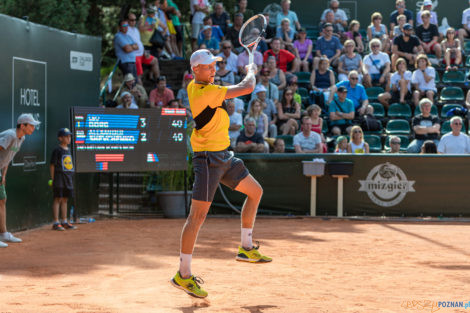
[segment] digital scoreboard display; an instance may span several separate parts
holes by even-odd
[[[187,129],[186,110],[177,108],[127,109],[105,108],[73,107],[71,111],[72,123],[72,138],[76,172],[132,172],[170,170],[187,170],[187,150],[186,133]]]

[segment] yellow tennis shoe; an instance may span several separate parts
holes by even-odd
[[[200,298],[204,298],[207,297],[208,293],[200,287],[200,284],[203,284],[204,282],[201,278],[193,276],[193,275],[189,278],[185,279],[181,277],[180,272],[178,271],[171,281],[172,285],[176,287],[177,288],[181,289],[190,295],[196,297]]]
[[[238,254],[236,258],[237,261],[241,261],[254,263],[258,262],[260,263],[267,262],[271,262],[272,258],[263,255],[258,251],[259,247],[259,243],[258,245],[249,250],[245,250],[242,246],[239,246],[238,250]]]

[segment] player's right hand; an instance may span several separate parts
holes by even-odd
[[[245,66],[246,72],[249,73],[250,71],[254,73],[256,76],[257,70],[258,69],[256,64],[254,63],[250,64],[249,64]]]

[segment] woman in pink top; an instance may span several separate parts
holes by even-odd
[[[295,40],[293,46],[294,44],[294,51],[296,56],[300,61],[301,70],[305,72],[310,72],[309,68],[312,63],[312,49],[313,45],[311,40],[306,38],[306,32],[305,28],[301,28],[298,33],[299,39]]]
[[[359,31],[360,27],[360,23],[356,20],[352,20],[349,25],[348,32],[345,32],[345,36],[349,39],[353,40],[356,44],[356,50],[359,54],[360,53],[364,52],[364,47],[362,39],[362,36]]]

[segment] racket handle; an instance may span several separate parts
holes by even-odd
[[[253,64],[254,60],[254,57],[252,52],[250,52],[249,55],[249,64]]]

